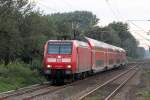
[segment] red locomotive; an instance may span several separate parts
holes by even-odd
[[[126,53],[124,49],[111,45],[89,38],[85,37],[87,41],[88,42],[84,42],[76,40],[50,40],[46,42],[44,50],[44,67],[43,65],[44,74],[48,76],[53,82],[57,82],[64,81],[64,79],[68,79],[83,78],[87,76],[88,75],[98,72],[116,67],[122,66],[125,65],[126,59]]]

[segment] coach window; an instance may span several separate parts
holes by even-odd
[[[119,53],[121,52],[117,50],[117,53]]]
[[[95,47],[95,50],[100,51],[104,49],[101,47]]]
[[[108,49],[109,52],[113,52],[113,49]]]

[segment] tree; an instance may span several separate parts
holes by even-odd
[[[23,20],[23,22],[21,26],[22,27],[21,30],[22,35],[21,33],[21,35],[23,39],[22,38],[23,42],[22,57],[21,57],[23,61],[24,61],[28,63],[32,62],[33,58],[41,58],[43,53],[43,48],[44,44],[48,38],[51,34],[51,32],[49,27],[48,20],[39,13],[37,12],[30,12],[29,14],[25,16],[22,20]]]
[[[0,17],[0,58],[2,61],[3,59],[6,65],[7,63],[8,65],[9,61],[13,61],[20,53],[21,43],[21,39],[20,34],[19,27],[18,27],[21,16],[21,14],[20,10],[26,2],[25,1],[21,1],[17,0],[19,1],[7,0],[0,0],[0,14],[1,12]]]
[[[144,48],[145,47],[138,47],[137,50],[138,57],[143,58],[145,57],[145,52],[146,52]]]
[[[136,51],[138,43],[134,37],[132,35],[129,30],[128,24],[126,23],[118,22],[114,22],[108,25],[108,26],[112,28],[120,38],[121,39],[120,43],[120,47],[124,48],[127,52],[127,55],[133,57],[137,57],[137,52]]]
[[[27,39],[26,37],[30,36],[28,35],[30,34],[26,35],[29,31],[26,31],[30,28],[23,27],[25,26],[25,20],[24,20],[29,13],[32,12],[33,5],[26,5],[28,4],[28,0],[0,0],[0,34],[0,60],[3,60],[5,63],[6,66],[10,61],[13,61],[17,59],[18,58],[22,58],[20,57],[24,52],[24,44],[25,40],[29,40],[29,38]],[[25,31],[27,32],[23,31],[23,30],[27,30]]]
[[[57,32],[56,32],[58,37],[59,36],[67,35],[71,37],[73,39],[75,33],[78,39],[80,36],[81,35],[84,33],[85,33],[85,31],[97,24],[98,20],[98,18],[90,12],[84,11],[74,11],[76,12],[64,13],[58,13],[46,16],[50,19],[48,20],[53,20],[53,22],[56,26]]]

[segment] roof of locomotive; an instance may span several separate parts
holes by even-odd
[[[86,37],[85,38],[90,42],[91,46],[96,47],[94,46],[98,47],[111,49],[116,50],[117,50],[125,52],[125,50],[119,47],[108,44],[100,41],[96,40]]]
[[[125,52],[125,50],[119,47],[108,44],[101,41],[100,41],[86,37],[84,38],[92,45],[90,46],[97,47],[106,48],[116,50]],[[88,47],[89,46],[87,42],[85,42],[77,40],[48,40],[48,42],[76,42],[74,43],[78,46]]]
[[[73,42],[77,45],[76,46],[89,47],[88,43],[86,42],[81,41],[77,40],[48,40],[48,42]]]
[[[48,40],[48,42],[71,42],[75,40],[73,40]]]

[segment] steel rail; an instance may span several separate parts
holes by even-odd
[[[124,72],[111,79],[107,81],[101,85],[100,85],[94,89],[89,92],[78,98],[78,100],[81,100],[88,96],[97,90],[103,87],[111,82],[115,81],[116,80],[122,76],[135,68],[136,68],[136,64],[135,66]]]
[[[22,88],[18,90],[14,91],[7,92],[3,94],[5,96],[1,96],[0,99],[1,100],[6,99],[10,97],[22,95],[28,93],[41,89],[48,87],[48,85],[44,84],[43,86],[41,85],[36,84],[38,85],[33,85],[28,87]],[[11,92],[17,92],[15,93],[7,94]],[[32,88],[34,89],[29,89]],[[30,90],[25,90],[28,89]]]
[[[67,84],[69,85],[60,86],[62,87],[57,87],[54,89],[46,91],[42,93],[37,94],[23,98],[22,100],[30,100],[36,97],[37,97],[51,93],[55,92],[59,90],[67,88],[68,86],[72,86],[72,84]]]
[[[136,70],[133,74],[128,77],[124,82],[123,80],[123,83],[118,86],[112,93],[105,98],[105,100],[109,100],[122,88],[132,77],[136,74],[138,70]]]

